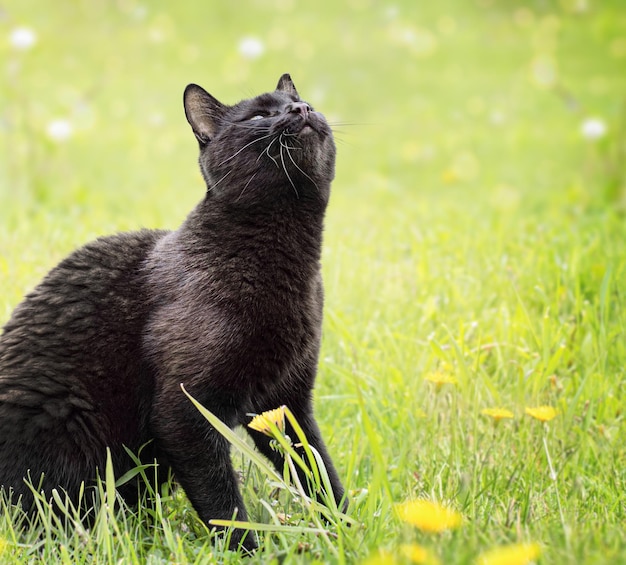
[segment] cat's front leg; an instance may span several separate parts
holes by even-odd
[[[292,411],[297,421],[301,426],[310,445],[316,449],[320,454],[329,477],[333,496],[337,504],[342,511],[347,511],[347,501],[344,496],[344,488],[324,442],[318,425],[314,417],[311,396],[311,390],[297,387],[292,387],[288,394],[283,390],[279,393],[260,399],[253,403],[255,412],[260,413],[285,405]],[[284,459],[281,454],[270,447],[270,438],[264,434],[246,427],[251,418],[247,417],[242,423],[250,434],[259,450],[274,464],[278,471],[282,474]],[[290,425],[286,421],[286,432],[292,440],[297,437]],[[304,486],[308,484],[306,478],[298,467],[299,478]],[[310,492],[310,496],[315,496],[315,492]],[[302,382],[299,378],[296,382]]]
[[[179,388],[158,395],[153,405],[152,426],[159,450],[164,454],[174,473],[174,477],[182,487],[203,522],[211,529],[209,521],[213,519],[228,519],[247,520],[247,515],[238,486],[238,481],[231,462],[229,444],[203,417]],[[201,395],[203,405],[231,427],[236,419],[232,401],[218,393]],[[258,547],[253,533],[235,529],[230,540],[230,549],[236,549],[241,544],[249,553]]]

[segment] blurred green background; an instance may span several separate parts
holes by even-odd
[[[383,193],[401,202],[421,198],[428,192],[468,195],[503,205],[514,205],[530,191],[550,190],[561,184],[580,184],[595,151],[580,132],[584,119],[598,117],[614,131],[622,112],[626,87],[626,12],[622,1],[564,0],[446,0],[435,2],[320,1],[314,6],[297,0],[214,2],[59,1],[23,0],[0,3],[2,73],[0,87],[2,224],[24,221],[23,211],[62,209],[64,221],[85,222],[97,211],[99,231],[151,224],[174,225],[203,193],[193,164],[196,147],[182,113],[181,94],[187,82],[198,82],[227,104],[273,87],[281,73],[290,71],[302,95],[336,123],[339,151],[336,196],[366,203]],[[33,46],[19,48],[11,33],[23,27],[35,34]],[[66,140],[51,140],[49,129],[55,120],[66,121],[70,131]]]

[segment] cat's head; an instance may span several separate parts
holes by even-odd
[[[230,106],[221,103],[198,85],[188,84],[184,94],[185,114],[200,145],[200,167],[211,197],[244,205],[254,205],[262,202],[287,198],[308,201],[314,200],[327,201],[331,182],[334,176],[335,148],[331,129],[324,117],[301,99],[289,75],[283,74],[275,90]]]

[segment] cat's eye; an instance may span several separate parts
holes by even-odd
[[[259,120],[265,118],[266,116],[259,114],[257,114],[248,119],[251,121]]]

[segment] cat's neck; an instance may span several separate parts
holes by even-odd
[[[178,231],[199,252],[210,251],[213,256],[223,254],[227,256],[249,252],[264,255],[268,253],[279,253],[293,261],[315,263],[319,261],[321,253],[325,205],[319,202],[302,201],[297,198],[286,198],[272,206],[266,206],[258,208],[245,208],[234,204],[224,203],[207,196],[191,213]]]

